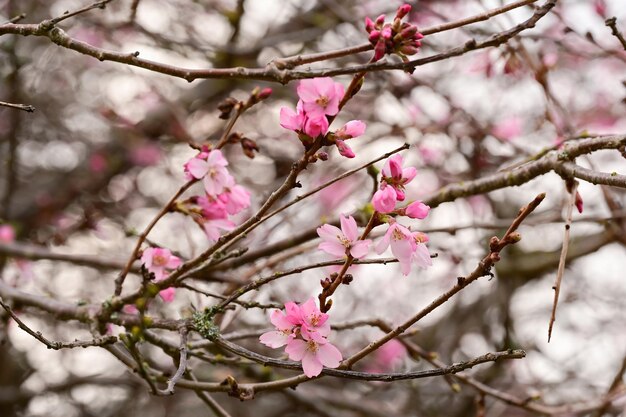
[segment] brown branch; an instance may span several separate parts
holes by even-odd
[[[412,72],[416,67],[461,55],[473,50],[498,46],[506,42],[521,32],[532,27],[555,6],[556,0],[548,0],[543,6],[536,11],[532,17],[508,30],[492,36],[483,42],[477,42],[473,39],[458,47],[426,58],[409,61],[405,63],[397,63],[391,64],[384,61],[342,68],[300,71],[280,70],[272,62],[265,68],[255,68],[191,69],[164,64],[138,57],[139,52],[125,53],[110,51],[96,47],[70,37],[60,28],[43,24],[6,24],[0,26],[0,35],[8,34],[29,35],[48,37],[54,43],[65,48],[96,58],[101,61],[113,61],[184,79],[190,82],[196,79],[232,78],[271,81],[285,84],[293,80],[320,77],[351,74],[359,74],[365,72],[389,70],[400,70]]]
[[[126,263],[112,259],[108,259],[95,255],[81,255],[53,252],[43,247],[14,242],[15,243],[0,243],[0,254],[16,257],[23,259],[36,260],[49,260],[65,262],[77,265],[92,267],[98,269],[123,269]],[[133,271],[138,271],[134,267]]]
[[[562,248],[561,252],[554,286],[552,287],[554,291],[554,299],[549,323],[548,336],[548,342],[550,342],[554,323],[556,319],[556,312],[565,265],[569,246],[570,234],[573,212],[573,208],[575,205],[578,182],[574,180],[570,192],[570,199],[567,208],[567,212]]]
[[[544,154],[538,159],[513,168],[509,171],[498,172],[488,176],[471,181],[465,181],[445,186],[424,199],[425,203],[434,208],[444,202],[452,201],[460,197],[465,197],[478,194],[483,194],[495,190],[503,188],[522,185],[537,177],[552,171],[567,173],[567,168],[561,168],[577,157],[586,154],[602,149],[618,149],[626,144],[626,135],[617,135],[615,136],[603,136],[569,142],[559,151],[555,151]],[[601,176],[594,176],[595,180],[599,183],[605,179]],[[619,187],[626,187],[626,183],[621,183]]]
[[[57,350],[66,349],[71,349],[79,347],[84,348],[94,346],[103,346],[112,344],[117,341],[117,337],[113,336],[104,336],[100,338],[96,338],[91,340],[82,341],[76,340],[72,342],[64,342],[52,341],[43,336],[40,331],[34,331],[23,322],[4,301],[0,297],[0,304],[4,309],[18,325],[24,331],[45,345],[49,349]]]

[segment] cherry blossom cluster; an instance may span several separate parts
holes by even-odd
[[[374,22],[367,16],[365,20],[365,28],[369,35],[369,41],[374,46],[375,54],[372,61],[378,61],[386,54],[396,54],[401,57],[404,62],[408,61],[407,55],[412,55],[416,54],[421,46],[421,40],[423,36],[415,25],[400,21],[411,11],[411,5],[405,4],[398,8],[396,15],[392,23],[385,23],[385,15],[379,15]]]
[[[280,123],[282,127],[297,132],[303,144],[307,147],[311,145],[318,136],[324,136],[326,145],[335,145],[343,157],[354,158],[355,154],[345,141],[360,136],[365,132],[366,124],[358,119],[349,122],[339,129],[333,132],[329,132],[330,121],[329,117],[333,118],[339,111],[341,102],[345,93],[342,85],[333,81],[330,77],[301,80],[297,88],[297,93],[299,97],[295,112],[289,108],[283,107],[280,112]]]
[[[428,215],[430,207],[420,201],[416,201],[404,207],[396,208],[397,203],[405,200],[405,191],[404,186],[409,183],[415,178],[417,171],[414,167],[403,168],[403,159],[401,155],[394,155],[387,160],[383,168],[379,189],[373,196],[372,203],[375,210],[380,213],[391,213],[417,219],[424,219]],[[408,228],[398,223],[394,217],[387,217],[389,227],[383,238],[376,246],[376,252],[381,254],[390,246],[393,255],[398,259],[403,274],[408,275],[413,264],[425,268],[432,265],[432,261],[425,243],[429,240],[426,234],[419,232],[413,232]]]
[[[179,210],[188,214],[201,226],[208,237],[212,241],[217,241],[221,235],[222,231],[230,231],[237,225],[228,217],[237,214],[250,206],[250,193],[242,186],[237,184],[227,168],[228,162],[219,149],[211,149],[204,147],[200,153],[188,161],[184,167],[185,173],[188,180],[196,179],[202,181],[206,195],[193,197],[178,205]]]
[[[260,336],[260,342],[271,348],[279,348],[286,345],[285,351],[291,360],[302,362],[302,367],[305,375],[311,378],[319,375],[324,367],[334,368],[338,367],[342,359],[342,354],[336,347],[329,342],[327,338],[331,330],[328,320],[328,314],[322,313],[317,306],[313,298],[300,305],[293,302],[286,303],[284,310],[274,310],[270,316],[271,323],[277,328]]]

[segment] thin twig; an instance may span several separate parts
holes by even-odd
[[[18,325],[21,329],[45,345],[49,349],[57,350],[66,349],[70,349],[80,347],[84,348],[94,346],[103,346],[112,344],[117,341],[117,337],[113,336],[104,336],[100,338],[96,338],[91,340],[82,341],[76,340],[72,342],[64,342],[52,341],[43,336],[41,332],[32,330],[18,317],[6,303],[0,297],[0,304],[4,309]]]
[[[626,39],[622,33],[618,30],[617,25],[617,20],[615,16],[611,18],[610,18],[605,21],[605,25],[611,28],[612,33],[620,42],[625,51],[626,49]]]
[[[560,293],[561,284],[564,272],[569,245],[571,224],[573,215],[573,208],[575,204],[578,184],[578,181],[574,181],[570,191],[570,199],[567,208],[567,213],[562,247],[554,286],[552,287],[554,291],[554,298],[549,325],[548,334],[548,342],[550,342],[554,323],[556,319],[556,311]]]
[[[26,111],[31,113],[35,111],[35,107],[31,105],[19,104],[10,103],[6,102],[0,101],[0,106]]]
[[[176,373],[168,380],[167,387],[164,394],[170,395],[174,395],[174,388],[176,384],[183,376],[187,368],[187,358],[188,350],[187,346],[188,334],[188,329],[186,326],[182,326],[179,332],[180,336],[179,357],[179,364]]]

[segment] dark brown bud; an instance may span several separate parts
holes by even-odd
[[[218,104],[218,109],[220,112],[219,118],[222,119],[228,119],[235,105],[239,103],[235,98],[229,97],[224,100]]]
[[[349,285],[353,280],[353,275],[351,274],[345,274],[342,279],[342,284]]]
[[[241,140],[241,146],[244,153],[248,158],[253,159],[255,156],[254,152],[259,152],[259,149],[257,144],[255,141],[245,137],[244,136]]]

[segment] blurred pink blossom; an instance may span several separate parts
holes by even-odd
[[[497,138],[503,141],[509,141],[521,135],[523,126],[522,121],[519,117],[510,117],[499,122],[495,124],[492,130],[492,134]]]
[[[142,263],[148,271],[154,274],[156,280],[159,281],[165,278],[168,274],[167,270],[177,269],[181,265],[181,260],[176,256],[172,255],[170,249],[158,248],[148,248],[143,251],[141,258]]]

